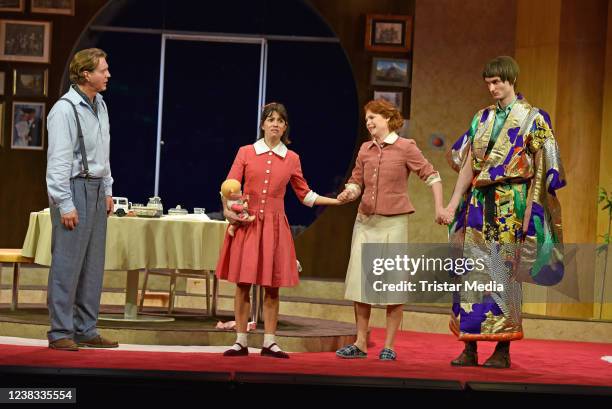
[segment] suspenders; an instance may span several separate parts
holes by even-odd
[[[85,176],[89,178],[90,177],[86,152],[82,130],[80,122],[77,111],[75,105],[71,101],[66,98],[60,98],[60,99],[68,102],[72,107],[76,118],[77,128],[79,143],[83,166],[85,172]]]

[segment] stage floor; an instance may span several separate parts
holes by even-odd
[[[228,358],[221,355],[222,347],[192,347],[166,346],[151,350],[152,346],[125,345],[117,350],[81,350],[77,352],[62,352],[48,349],[44,341],[6,337],[0,338],[0,373],[7,374],[53,374],[98,376],[106,374],[124,375],[134,373],[149,379],[204,379],[218,382],[269,383],[431,389],[444,390],[495,390],[540,393],[592,394],[602,396],[612,396],[612,344],[557,341],[531,340],[527,339],[512,343],[512,367],[505,370],[451,367],[449,363],[460,351],[463,345],[448,335],[400,331],[395,346],[399,358],[394,362],[378,361],[377,356],[384,343],[384,329],[372,329],[367,359],[349,360],[338,359],[333,352],[303,353],[292,353],[289,360],[261,357],[254,348],[248,357]],[[479,356],[481,363],[493,352],[494,343],[480,343]],[[250,347],[260,347],[255,343],[250,341]]]
[[[233,320],[233,313],[220,311],[216,317],[196,316],[190,315],[203,311],[179,309],[172,322],[129,322],[101,320],[97,323],[101,333],[124,344],[138,344],[154,346],[166,345],[201,346],[221,346],[232,344],[235,339],[235,330],[216,329],[217,323]],[[345,344],[354,342],[356,335],[355,325],[336,321],[302,317],[286,316],[280,315],[278,324],[277,341],[289,352],[332,352]],[[15,311],[0,308],[0,335],[22,338],[45,339],[49,324],[47,309],[43,306],[25,304]],[[263,343],[263,323],[259,323],[256,329],[250,332],[250,338],[254,344]],[[103,307],[100,315],[122,317],[123,310],[119,307]],[[146,308],[145,312],[156,315],[164,311],[157,308]]]

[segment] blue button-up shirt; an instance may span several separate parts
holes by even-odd
[[[70,187],[70,179],[85,173],[81,157],[76,120],[72,106],[68,102],[59,100],[53,107],[49,113],[47,120],[48,137],[47,168],[46,180],[48,193],[51,205],[59,206],[61,214],[65,214],[75,209]],[[110,129],[108,111],[101,95],[97,93],[93,102],[96,107],[97,115],[89,104],[85,102],[81,95],[71,87],[69,91],[61,97],[71,101],[76,107],[83,133],[90,176],[102,178],[106,196],[112,196],[112,189],[113,179],[111,175],[109,158],[110,154]]]

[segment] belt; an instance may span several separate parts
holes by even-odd
[[[495,205],[495,201],[496,185],[492,185],[486,187],[483,191],[485,199],[485,219],[487,223],[491,225],[495,225],[496,223],[495,219],[497,215],[497,210]]]
[[[76,178],[83,179],[94,180],[98,180],[103,178],[101,177],[97,177],[89,175],[78,175],[74,177]]]

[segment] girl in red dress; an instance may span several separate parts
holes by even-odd
[[[318,195],[310,189],[302,174],[299,155],[287,148],[289,142],[289,123],[286,109],[281,103],[270,103],[263,108],[260,127],[260,139],[254,144],[240,147],[227,178],[243,181],[243,193],[249,195],[249,210],[256,219],[249,223],[241,220],[224,205],[224,215],[232,224],[237,223],[242,225],[235,230],[235,237],[226,234],[216,271],[218,278],[236,283],[235,300],[235,313],[237,336],[236,343],[223,354],[227,356],[248,356],[247,337],[247,327],[250,309],[250,289],[252,284],[263,286],[265,290],[263,309],[264,325],[264,342],[261,355],[282,358],[290,357],[275,343],[279,306],[279,287],[295,287],[299,282],[294,244],[288,221],[284,211],[284,198],[287,184],[290,184],[300,201],[307,206],[342,204],[338,200]]]

